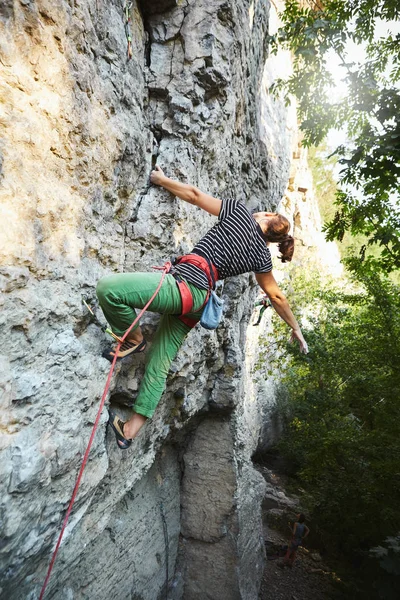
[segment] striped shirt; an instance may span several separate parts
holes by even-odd
[[[272,270],[272,262],[270,252],[262,235],[262,231],[260,227],[242,202],[235,200],[222,200],[222,204],[218,222],[208,232],[193,249],[192,253],[207,257],[217,268],[220,280],[233,276],[252,271],[256,273],[266,273]],[[175,268],[176,272],[199,288],[208,289],[208,281],[204,272],[196,266],[188,264],[178,264]]]

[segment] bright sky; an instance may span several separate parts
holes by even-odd
[[[347,84],[344,80],[346,76],[346,72],[345,68],[341,66],[339,57],[332,51],[329,56],[328,61],[331,73],[335,82],[335,86],[332,91],[332,100],[339,100],[347,96],[348,90]],[[400,33],[400,22],[396,21],[386,21],[378,20],[376,24],[376,32],[375,39],[385,37],[389,34],[395,35]],[[345,55],[353,62],[362,62],[366,59],[365,48],[352,42],[348,42],[346,48]],[[337,146],[346,142],[346,137],[344,131],[332,130],[328,135],[327,140],[327,144],[330,151],[336,148]]]

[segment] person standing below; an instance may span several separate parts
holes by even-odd
[[[296,557],[297,550],[302,544],[304,540],[308,535],[310,530],[305,524],[305,515],[301,512],[297,517],[297,521],[293,524],[292,533],[292,538],[290,542],[289,547],[285,556],[282,566],[287,566],[292,567]]]
[[[256,301],[254,305],[255,307],[260,306],[262,306],[261,307],[257,321],[252,325],[257,327],[260,323],[262,319],[264,313],[267,308],[272,306],[272,305],[267,295],[264,295],[260,300]]]
[[[196,245],[190,254],[180,257],[175,263],[172,271],[166,275],[159,292],[147,310],[163,314],[146,361],[145,371],[135,403],[133,416],[126,422],[121,421],[116,413],[111,409],[109,423],[115,433],[118,445],[122,449],[126,449],[148,418],[151,418],[162,395],[171,363],[187,335],[200,319],[214,281],[253,271],[260,286],[271,302],[274,309],[292,330],[291,340],[299,342],[300,352],[308,353],[307,343],[284,295],[278,286],[272,274],[272,263],[268,244],[277,242],[282,262],[291,261],[294,249],[294,238],[289,235],[290,223],[284,216],[277,213],[261,212],[251,214],[243,203],[234,199],[219,199],[211,196],[190,185],[167,178],[159,166],[150,175],[151,183],[163,187],[177,197],[204,210],[218,218],[217,222]],[[160,283],[160,273],[122,273],[103,277],[99,282],[96,290],[100,305],[111,328],[118,336],[123,336],[136,317],[135,308],[142,308],[151,298]],[[118,354],[118,358],[145,351],[146,345],[139,324],[129,334]],[[105,358],[112,359],[115,353],[111,350]]]

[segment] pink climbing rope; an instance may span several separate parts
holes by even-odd
[[[163,267],[152,267],[163,271],[160,281],[156,290],[151,298],[143,308],[118,343],[108,376],[97,414],[86,450],[82,462],[76,481],[66,514],[64,518],[58,540],[50,562],[45,580],[40,593],[39,600],[43,599],[63,536],[64,532],[66,528],[71,511],[77,495],[78,490],[88,458],[101,415],[109,389],[119,350],[123,342],[127,336],[157,295],[160,289],[166,274],[168,273],[171,267],[171,263],[167,262]]]

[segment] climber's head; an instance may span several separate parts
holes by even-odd
[[[302,513],[301,513],[297,515],[297,521],[300,523],[304,523],[305,521],[305,515]]]
[[[284,262],[291,261],[294,253],[294,238],[289,235],[290,223],[286,217],[278,213],[257,213],[254,215],[263,232],[266,242],[278,243],[278,247],[281,254],[280,259]]]

